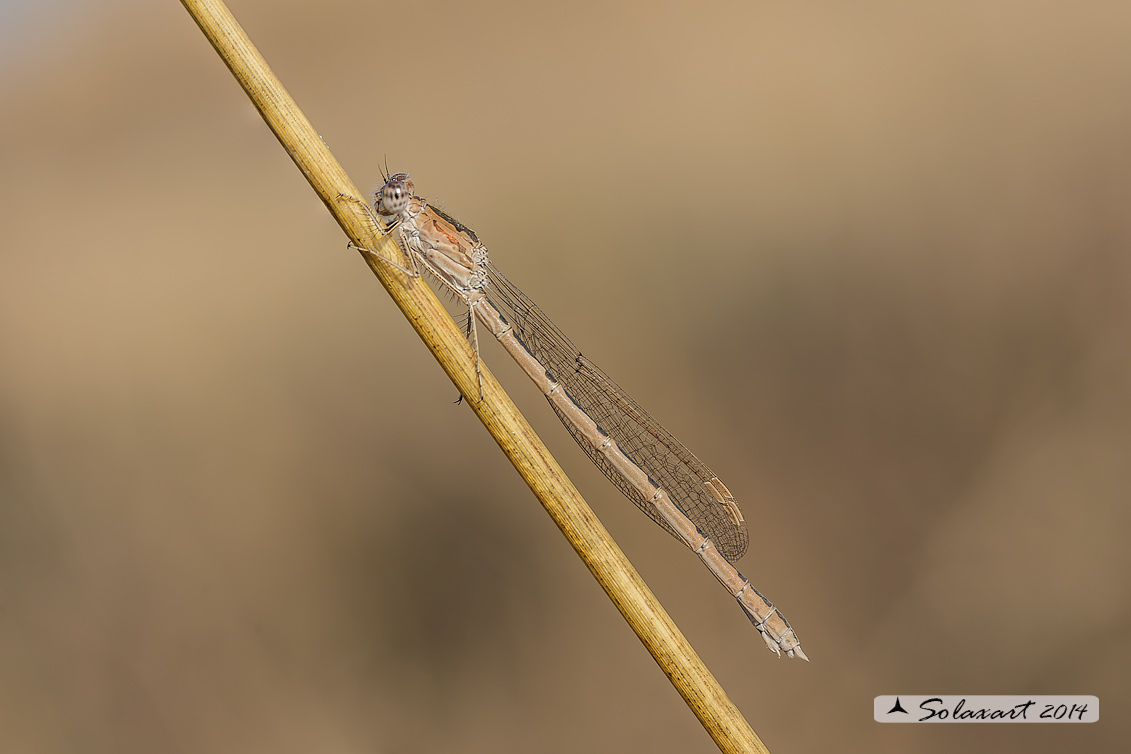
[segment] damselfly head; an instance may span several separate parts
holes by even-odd
[[[407,173],[399,173],[389,177],[383,186],[374,195],[374,208],[379,215],[386,216],[395,216],[404,211],[414,191],[414,183]]]

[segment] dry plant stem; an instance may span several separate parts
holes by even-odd
[[[482,400],[479,396],[475,359],[467,340],[427,285],[363,255],[370,267],[539,500],[723,752],[767,752],[761,742],[525,420],[488,370],[482,369]],[[215,0],[181,0],[253,102],[273,132],[352,241],[392,259],[404,259],[396,242],[381,235],[355,201],[343,198],[362,196],[221,1]]]

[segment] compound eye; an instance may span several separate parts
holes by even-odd
[[[398,214],[404,209],[407,204],[408,194],[403,190],[403,186],[388,186],[383,192],[382,198],[386,211],[391,214]]]
[[[376,207],[379,213],[387,215],[396,215],[404,211],[412,195],[413,183],[407,174],[400,173],[390,177],[378,193]]]

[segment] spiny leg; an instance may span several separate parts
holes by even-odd
[[[351,240],[347,243],[347,248],[352,248],[368,254],[381,261],[414,278],[419,278],[421,274],[415,255],[405,250],[411,262],[412,268],[406,268],[397,262],[382,255],[374,250],[358,246]],[[350,195],[339,194],[338,198],[349,200],[361,206],[369,218],[376,227],[382,230],[382,234],[387,234],[397,229],[400,224],[400,217],[388,226],[384,226],[376,217],[368,204]]]
[[[479,342],[477,333],[476,314],[475,310],[478,302],[473,303],[469,302],[468,306],[469,336],[475,357],[475,364],[477,381],[480,401],[483,401],[483,385]]]
[[[476,374],[480,401],[483,401],[483,391],[481,361],[479,344],[477,330],[475,309],[478,302],[469,301],[465,298],[465,302],[467,305],[467,322],[464,328],[466,337],[471,345],[475,358]],[[456,402],[457,405],[462,402],[464,397],[462,393]]]

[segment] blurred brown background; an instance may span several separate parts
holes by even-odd
[[[535,390],[493,345],[485,356],[773,752],[1124,751],[1131,664],[1131,352],[1131,7],[1126,2],[1054,3],[482,3],[234,2],[232,9],[343,164],[364,188],[380,181],[380,166],[411,171],[419,191],[476,229],[501,267],[589,354],[717,471],[743,503],[755,542],[740,567],[792,620],[813,663],[777,661],[697,559],[630,506],[585,459]],[[712,751],[714,746],[486,434],[338,230],[178,2],[5,2],[0,58],[0,360],[0,749],[15,752],[437,752]],[[871,721],[872,697],[895,693],[1098,694],[1103,718],[1091,726],[892,726]]]

